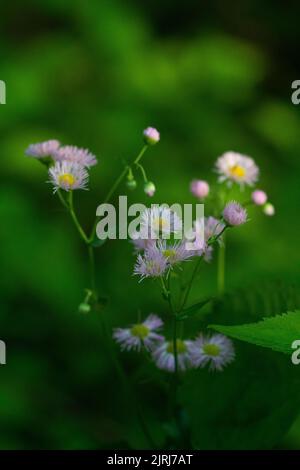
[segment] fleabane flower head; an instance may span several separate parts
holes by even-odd
[[[243,187],[245,185],[251,186],[256,183],[259,177],[259,169],[252,158],[232,151],[230,151],[225,153],[217,159],[216,166],[216,170],[219,175],[219,182],[227,181],[229,185],[233,183],[236,183]]]
[[[147,239],[148,238],[157,239],[161,236],[165,238],[169,235],[173,233],[179,233],[182,229],[182,221],[178,215],[168,207],[164,206],[152,205],[152,207],[144,211],[141,216],[141,226],[140,228],[141,238]]]
[[[228,203],[225,207],[223,211],[223,217],[226,223],[230,226],[238,226],[243,224],[248,221],[247,220],[247,210],[241,206],[238,202],[233,201]]]
[[[152,127],[147,127],[143,132],[144,140],[146,144],[150,145],[154,145],[159,142],[160,138],[160,134],[156,128]]]
[[[50,167],[49,171],[50,181],[54,187],[54,193],[59,189],[64,189],[62,190],[69,191],[79,189],[87,189],[88,177],[88,172],[83,166],[67,161],[61,162],[56,162],[54,166]]]
[[[169,266],[173,266],[179,263],[187,260],[194,255],[192,251],[186,249],[186,244],[184,240],[168,244],[166,240],[159,240],[158,243],[158,248],[167,260]]]
[[[200,199],[203,199],[207,197],[209,193],[210,189],[209,185],[206,181],[202,180],[194,180],[191,182],[190,189],[191,193],[196,197]]]
[[[150,314],[144,322],[131,325],[129,328],[116,328],[113,333],[113,337],[118,344],[120,344],[121,350],[127,350],[125,351],[133,350],[140,351],[143,347],[149,351],[153,350],[157,345],[164,341],[164,337],[156,332],[163,326],[163,322],[156,314]]]
[[[58,149],[60,145],[60,141],[52,139],[54,140],[50,140],[43,142],[29,145],[25,152],[26,155],[32,157],[39,159],[45,158],[48,157],[52,157],[54,154]]]
[[[54,152],[53,156],[56,161],[66,161],[79,164],[80,165],[88,168],[97,164],[97,160],[95,156],[87,149],[79,148],[75,146],[67,145],[62,147],[61,147]]]
[[[158,346],[158,347],[154,349],[152,353],[152,357],[155,363],[158,368],[170,372],[175,372],[175,369],[174,345],[173,341],[165,341]],[[190,352],[190,347],[193,341],[177,339],[176,345],[177,353],[178,369],[182,371],[192,367]]]
[[[208,364],[210,370],[222,371],[224,367],[233,361],[235,357],[234,347],[232,341],[225,336],[220,334],[216,334],[211,336],[205,336],[201,333],[190,346],[190,355],[193,366],[203,368]]]
[[[142,280],[148,277],[152,277],[153,278],[163,276],[169,268],[168,261],[167,259],[155,244],[153,244],[145,250],[144,255],[139,254],[134,268],[134,275],[140,275]]]

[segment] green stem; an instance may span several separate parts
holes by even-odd
[[[223,294],[225,289],[225,243],[224,243],[218,247],[218,258],[217,279],[217,284],[219,296]]]
[[[89,262],[90,268],[91,287],[94,294],[97,300],[98,295],[97,294],[96,284],[95,273],[95,263],[94,248],[90,245],[88,245]]]
[[[80,235],[84,242],[88,244],[89,242],[89,240],[87,236],[84,231],[79,222],[76,214],[74,209],[73,200],[73,191],[70,191],[69,194],[69,211],[72,219]]]
[[[128,172],[128,166],[126,166],[116,180],[107,194],[103,202],[104,204],[109,202],[118,187],[127,174]],[[148,147],[148,145],[144,145],[140,152],[137,156],[133,162],[133,165],[138,165],[141,159]],[[97,223],[97,219],[96,219],[92,229],[90,237],[88,241],[90,243],[93,241],[95,236]]]
[[[64,198],[60,189],[58,189],[56,193],[58,196],[63,206],[68,210],[69,210],[69,208],[68,204]]]
[[[137,163],[136,165],[140,170],[142,174],[144,182],[146,183],[148,182],[145,170],[143,166],[141,164]]]
[[[203,260],[203,256],[201,256],[197,261],[194,267],[190,281],[185,291],[185,292],[182,303],[180,309],[179,313],[180,312],[183,310],[188,300],[189,295],[194,281],[198,272],[199,267],[202,260]]]
[[[175,315],[173,317],[173,341],[174,361],[174,366],[175,364],[174,371],[174,403],[176,404],[177,387],[178,383],[178,359],[177,340],[177,319]]]

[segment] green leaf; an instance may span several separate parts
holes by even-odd
[[[270,348],[276,351],[282,352],[287,354],[291,354],[293,350],[291,346],[296,339],[300,339],[300,310],[265,319],[257,323],[253,323],[233,326],[219,325],[210,325],[210,328],[212,328],[219,332],[237,339],[260,346]]]
[[[197,449],[270,449],[279,444],[299,413],[300,399],[299,389],[300,385],[300,368],[292,364],[289,357],[266,348],[256,348],[245,342],[234,342],[236,360],[222,372],[211,372],[207,369],[193,370],[185,374],[182,384],[179,389],[179,400],[187,411],[190,423],[192,445]],[[300,289],[280,283],[269,283],[246,289],[242,289],[213,301],[212,312],[204,318],[207,324],[217,323],[230,325],[243,322],[248,323],[262,320],[266,316],[300,308]]]
[[[195,314],[208,303],[213,300],[212,298],[208,298],[204,300],[196,303],[189,307],[183,310],[182,311],[177,317],[178,320],[184,320],[194,315]]]
[[[107,238],[105,239],[100,239],[97,237],[96,236],[91,244],[94,248],[97,248],[103,246],[107,240]]]

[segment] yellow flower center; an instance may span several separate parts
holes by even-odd
[[[169,221],[161,217],[156,217],[158,218],[154,219],[154,227],[157,227],[159,231],[161,231],[165,228],[168,228],[169,226]]]
[[[185,353],[187,350],[187,348],[183,340],[177,339],[176,341],[177,349],[177,353],[180,354]],[[169,342],[168,346],[167,347],[167,352],[173,354],[174,354],[174,346],[173,342]]]
[[[143,324],[135,324],[131,329],[131,333],[132,335],[141,339],[143,339],[147,337],[149,333],[149,328]]]
[[[243,178],[245,176],[246,172],[244,168],[238,165],[235,165],[231,167],[230,170],[229,170],[232,176],[238,178]]]
[[[73,175],[69,173],[66,173],[59,176],[59,183],[65,185],[69,185],[67,186],[71,187],[75,184],[76,180],[74,176]]]
[[[203,346],[203,350],[205,354],[210,355],[208,356],[216,357],[220,354],[220,350],[219,346],[218,346],[214,344],[207,344]]]
[[[163,255],[167,258],[171,258],[171,259],[176,257],[176,250],[174,249],[169,249],[171,248],[167,249],[163,251]]]

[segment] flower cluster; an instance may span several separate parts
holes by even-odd
[[[259,169],[255,162],[251,157],[232,151],[229,151],[218,157],[215,166],[215,170],[218,174],[218,183],[226,183],[226,188],[230,188],[236,183],[243,191],[246,186],[252,187],[257,183],[260,173]],[[275,208],[268,200],[266,192],[260,189],[255,189],[251,194],[251,199],[245,204],[253,204],[257,206],[261,206],[264,214],[270,216],[275,215]],[[204,180],[193,180],[190,186],[190,190],[193,195],[201,201],[203,201],[210,196],[211,192],[210,187],[208,182]],[[233,201],[231,208],[227,208],[226,213],[234,223],[228,223],[232,226],[244,223],[247,219],[247,213]]]
[[[50,140],[45,142],[33,144],[30,145],[25,152],[26,155],[38,159],[47,163],[50,181],[54,188],[54,192],[60,189],[66,191],[70,191],[78,189],[87,189],[88,179],[89,178],[88,169],[97,164],[97,158],[89,150],[68,145],[62,147],[58,140]]]
[[[174,342],[167,339],[159,333],[163,325],[163,321],[155,314],[150,314],[144,322],[132,325],[128,328],[118,328],[114,330],[113,336],[115,340],[120,346],[122,350],[130,351],[131,350],[140,351],[145,350],[150,354],[152,359],[158,368],[170,372],[175,372],[175,363]],[[234,360],[235,356],[234,348],[231,340],[220,334],[215,334],[211,336],[206,336],[201,333],[193,340],[188,340],[176,339],[176,345],[178,365],[178,369],[182,371],[193,368],[203,368],[208,365],[210,370],[220,371]]]
[[[163,206],[155,206],[150,209],[148,209],[142,214],[140,232],[135,232],[132,236],[132,241],[135,248],[135,252],[138,253],[136,263],[134,269],[134,275],[141,275],[141,280],[148,277],[154,278],[167,275],[171,269],[183,262],[187,261],[195,257],[203,257],[206,262],[210,262],[212,258],[213,248],[211,242],[215,239],[222,244],[222,234],[226,227],[226,223],[221,220],[211,216],[200,219],[194,221],[193,226],[180,240],[172,239],[164,239],[165,235],[174,235],[182,233],[183,223],[180,217],[172,210]],[[234,214],[234,208],[228,211]]]

